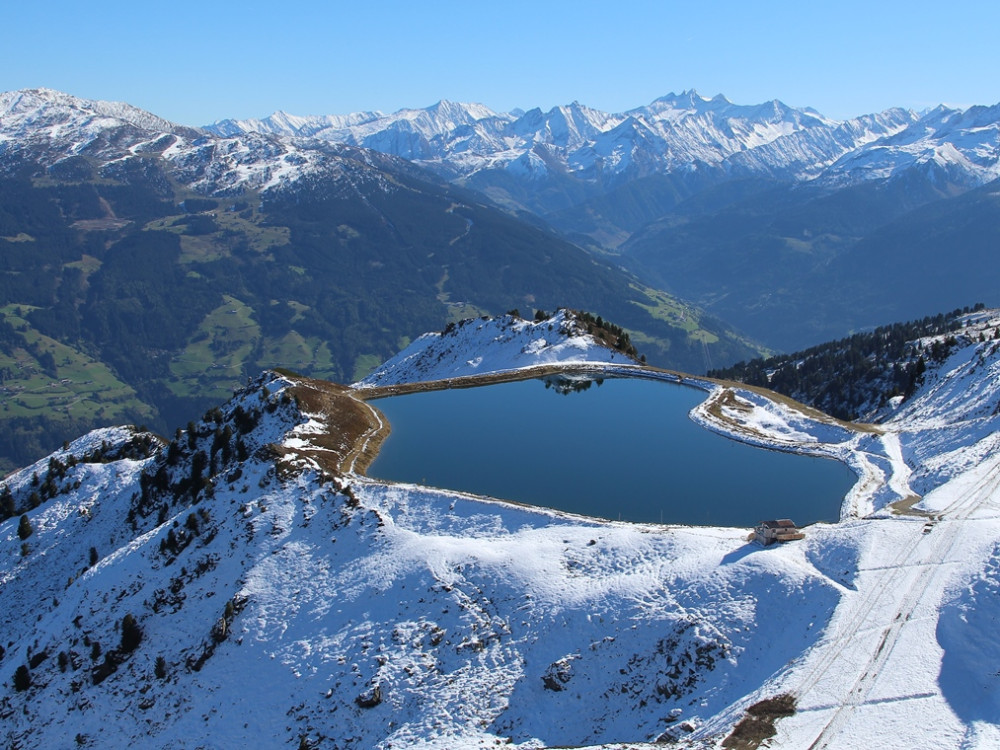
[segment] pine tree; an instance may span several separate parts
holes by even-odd
[[[30,672],[27,666],[22,664],[15,670],[13,684],[15,689],[20,692],[27,690],[31,685],[31,677]]]
[[[18,529],[18,536],[23,541],[30,537],[34,532],[27,514],[23,514],[20,518]]]
[[[4,485],[3,489],[0,493],[0,519],[11,518],[16,512],[16,508],[11,490],[7,485]]]
[[[135,650],[141,642],[143,634],[141,628],[133,615],[130,613],[124,616],[121,625],[121,650],[125,653],[129,653]]]

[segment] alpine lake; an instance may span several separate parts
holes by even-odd
[[[765,519],[792,518],[798,525],[839,520],[842,501],[857,477],[839,461],[759,448],[713,432],[692,421],[688,413],[708,395],[699,389],[662,381],[627,377],[598,379],[557,376],[467,388],[418,392],[378,399],[374,404],[388,419],[392,430],[367,474],[373,477],[461,491],[610,520],[690,525],[751,526]]]

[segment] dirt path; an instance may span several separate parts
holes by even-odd
[[[278,448],[282,453],[281,460],[292,463],[311,462],[330,474],[363,473],[374,460],[382,443],[389,433],[390,425],[383,415],[373,406],[361,399],[353,389],[325,381],[296,376],[285,375],[294,383],[288,393],[298,401],[300,409],[320,423],[318,428],[301,426],[289,433],[293,441]]]

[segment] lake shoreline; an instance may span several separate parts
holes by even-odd
[[[811,489],[809,476],[817,474],[815,469],[807,469],[805,464],[794,465],[791,471],[776,458],[748,458],[737,452],[733,470],[738,478],[722,493],[723,484],[709,467],[717,465],[718,459],[707,458],[700,471],[688,475],[678,465],[670,469],[675,453],[682,455],[687,451],[685,444],[671,446],[671,432],[688,429],[684,425],[668,428],[660,435],[655,425],[647,425],[636,439],[640,447],[659,434],[652,451],[661,451],[659,460],[655,455],[647,456],[636,463],[631,459],[644,454],[645,448],[635,447],[610,462],[617,466],[629,466],[629,480],[634,473],[640,475],[633,485],[622,479],[622,487],[614,487],[614,492],[628,499],[627,504],[646,508],[641,511],[634,507],[630,508],[634,522],[657,523],[654,505],[660,504],[660,522],[664,523],[664,514],[675,517],[667,522],[671,525],[734,525],[712,516],[721,508],[719,499],[724,493],[735,497],[756,497],[754,505],[778,507],[786,504],[785,514],[809,516],[792,504],[790,487],[801,488],[801,497],[810,499],[807,507],[816,508],[816,501],[824,506],[830,501],[818,500],[827,492],[824,488],[833,482],[832,478]],[[697,428],[687,440],[698,440],[702,430],[733,440],[737,443],[780,453],[835,459],[855,472],[851,482],[835,500],[837,511],[831,517],[823,513],[813,520],[835,521],[844,515],[846,497],[852,493],[863,472],[843,449],[831,449],[826,440],[801,440],[801,434],[785,436],[776,433],[772,426],[746,419],[746,412],[757,409],[756,405],[743,402],[747,394],[737,396],[731,386],[706,378],[641,366],[603,365],[571,363],[536,366],[496,373],[378,387],[359,388],[359,395],[368,402],[395,396],[463,389],[529,380],[566,379],[565,388],[574,390],[573,382],[636,381],[642,380],[690,386],[707,395],[696,403],[683,406],[684,424]],[[378,480],[422,484],[429,483],[446,489],[522,502],[529,498],[540,507],[548,507],[608,520],[624,520],[625,509],[595,510],[593,496],[600,491],[586,483],[580,491],[579,505],[570,505],[566,485],[574,483],[576,474],[557,463],[552,470],[561,472],[566,479],[565,485],[549,479],[549,465],[535,467],[542,486],[525,487],[521,464],[536,461],[536,457],[521,452],[516,471],[505,473],[505,478],[499,480],[492,476],[496,471],[487,463],[481,468],[485,478],[472,480],[459,459],[439,459],[436,452],[414,439],[406,459],[397,453],[390,456],[389,469],[383,466]],[[798,420],[827,426],[835,432],[838,443],[865,432],[815,413],[806,415],[804,408],[792,411]],[[422,407],[421,438],[436,446],[447,444],[449,432],[429,436],[428,430],[435,431],[433,414],[442,408],[440,399],[436,406]],[[558,436],[560,428],[544,420],[539,433],[539,445],[552,440],[570,451],[575,435]],[[625,407],[611,413],[633,414],[641,421],[646,410],[633,408],[632,404],[644,402],[644,395],[625,397]],[[603,465],[605,448],[613,456],[619,447],[612,443],[600,448],[600,436],[585,448],[578,445],[575,450],[595,450],[602,456],[598,465]],[[659,414],[665,426],[671,424],[673,406],[656,400],[647,402],[667,411]],[[649,476],[654,471],[642,464],[647,461],[662,465],[665,472],[658,483]],[[456,410],[468,410],[469,400],[458,401],[466,407],[458,407],[451,398],[441,414],[446,415]],[[706,517],[688,518],[693,513],[684,506],[702,506]],[[758,476],[763,470],[776,480],[769,480],[773,488],[765,488],[763,479]],[[517,445],[516,435],[502,439],[503,444]],[[477,419],[486,424],[494,423],[495,418],[478,415]],[[756,517],[751,522],[743,518],[735,524],[740,527],[761,520]],[[709,439],[704,456],[713,456],[712,439]],[[690,457],[686,466],[699,466],[699,457]],[[465,463],[480,461],[478,457],[463,454]],[[544,399],[527,412],[533,415]],[[390,422],[400,417],[398,410],[395,416],[384,417]],[[700,500],[704,497],[717,498],[706,504]],[[451,430],[458,432],[461,425],[452,425]],[[694,488],[703,486],[707,496]],[[619,434],[617,440],[631,440]],[[509,473],[517,474],[516,478],[506,478]],[[631,497],[642,497],[641,501],[632,501]],[[588,511],[578,510],[591,504]],[[410,441],[412,434],[401,439]],[[442,477],[452,475],[450,482]]]

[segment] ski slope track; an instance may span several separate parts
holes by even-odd
[[[980,748],[1000,747],[1000,647],[994,637],[1000,599],[1000,312],[970,314],[946,360],[930,363],[917,392],[906,402],[893,401],[875,425],[847,425],[762,390],[643,367],[602,346],[562,311],[546,321],[478,320],[421,339],[350,389],[267,372],[168,443],[127,427],[93,432],[4,480],[17,510],[0,528],[0,737],[10,748],[111,747],[515,748],[592,747]],[[763,447],[844,460],[858,475],[836,524],[813,524],[802,541],[765,548],[747,540],[747,529],[610,522],[436,488],[379,481],[357,471],[386,430],[374,398],[388,389],[468,385],[468,378],[519,378],[555,368],[580,377],[631,375],[685,383],[707,392],[690,416],[706,427]],[[776,698],[792,706],[752,739],[740,731],[750,713]],[[513,463],[522,450],[559,450],[537,439],[499,450]],[[607,470],[590,460],[582,471]]]

